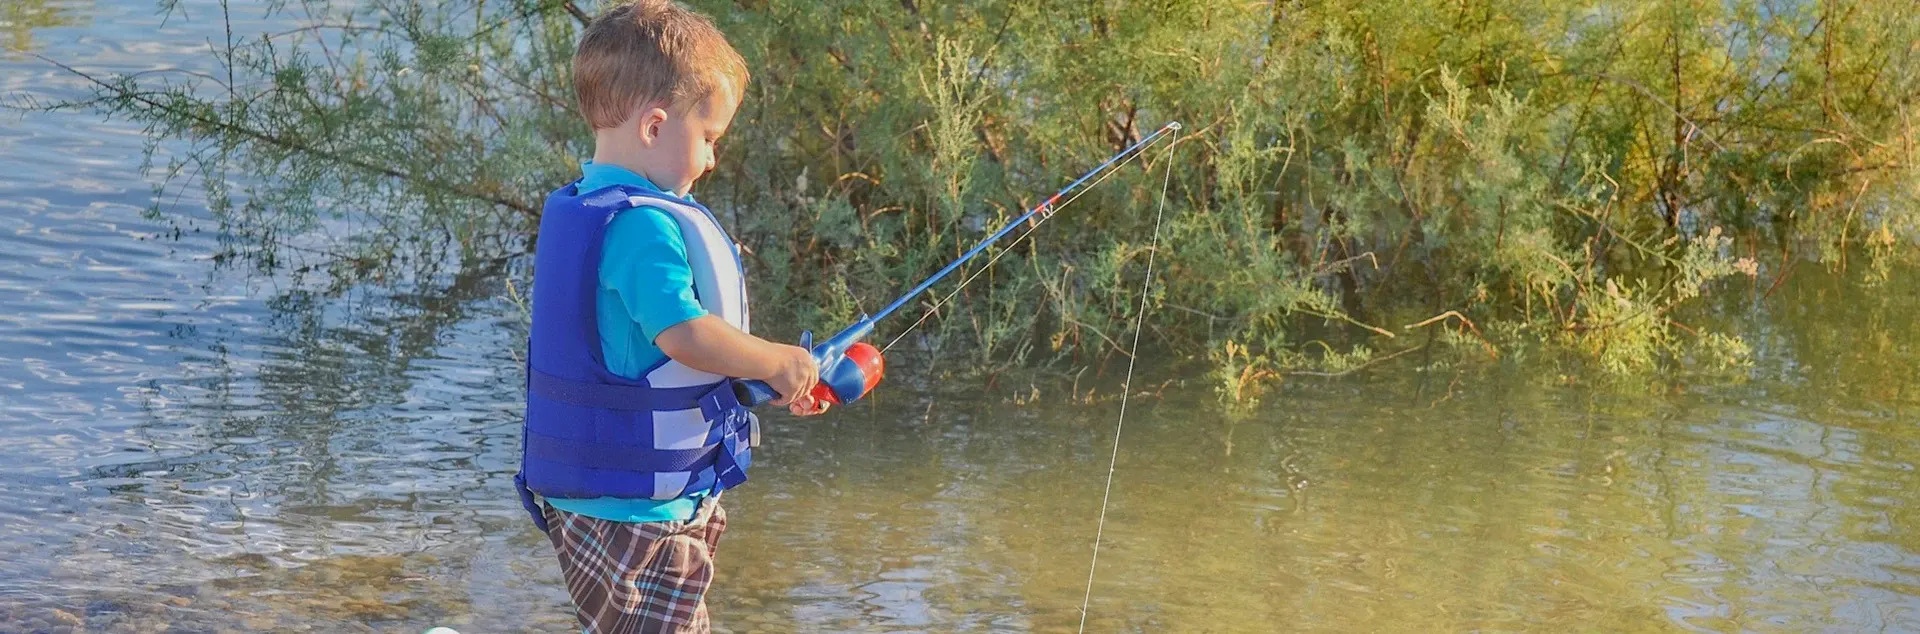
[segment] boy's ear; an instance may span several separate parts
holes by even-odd
[[[638,115],[639,122],[638,130],[643,146],[649,147],[660,137],[660,126],[668,119],[668,114],[662,107],[644,107]]]

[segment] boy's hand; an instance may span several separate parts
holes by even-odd
[[[817,399],[809,394],[788,404],[789,412],[796,416],[812,416],[821,414],[827,411],[831,403]]]
[[[790,412],[802,416],[818,414],[827,410],[827,404],[809,395],[818,382],[819,367],[806,348],[767,341],[743,332],[714,315],[704,315],[667,328],[654,341],[668,357],[697,370],[726,376],[757,379],[766,382],[779,396],[771,403],[788,406]]]
[[[811,355],[804,347],[776,344],[778,357],[775,372],[764,379],[780,396],[771,402],[775,405],[808,405],[811,410],[813,398],[807,395],[818,382],[818,367]]]

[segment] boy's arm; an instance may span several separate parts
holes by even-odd
[[[661,331],[654,342],[667,356],[691,368],[720,375],[766,381],[782,397],[772,402],[776,405],[787,405],[795,395],[807,395],[817,382],[818,367],[806,349],[796,346],[772,343],[741,331],[719,317],[710,314],[684,321]]]
[[[679,226],[662,210],[641,206],[614,216],[607,228],[600,272],[602,286],[613,291],[613,300],[621,302],[621,310],[638,324],[643,332],[666,356],[695,369],[727,376],[765,381],[783,397],[776,404],[789,404],[791,395],[808,393],[817,381],[817,368],[809,353],[800,347],[771,343],[743,332],[701,307],[694,294],[692,275]],[[814,407],[803,397],[795,413],[813,413]]]

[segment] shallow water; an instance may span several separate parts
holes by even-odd
[[[1920,289],[1911,270],[1891,284],[1865,288],[1804,262],[1780,290],[1724,288],[1698,318],[1745,334],[1759,355],[1752,371],[1704,386],[1668,381],[1655,391],[1549,387],[1522,368],[1466,378],[1391,370],[1355,380],[1295,382],[1242,414],[1217,407],[1205,381],[1178,382],[1130,405],[1087,628],[1097,632],[1460,631],[1920,632],[1920,343]],[[359,289],[342,298],[319,298],[280,278],[217,266],[214,236],[143,218],[153,182],[139,173],[141,130],[89,114],[4,114],[0,127],[0,500],[0,632],[415,631],[443,623],[471,632],[566,631],[571,620],[555,562],[520,510],[509,483],[518,453],[520,315],[501,295],[502,270],[472,269],[420,290]],[[713,608],[721,632],[1058,632],[1075,630],[1118,405],[1113,402],[1016,404],[1029,385],[931,385],[909,359],[869,405],[806,421],[771,419],[752,483],[727,497],[731,518]],[[218,4],[185,2],[186,14],[163,19],[145,0],[82,2],[0,0],[3,41],[99,72],[202,67]],[[82,83],[21,54],[0,54],[0,91],[52,99],[84,95]],[[196,217],[198,191],[168,191],[170,209]],[[237,32],[271,26],[242,14]]]

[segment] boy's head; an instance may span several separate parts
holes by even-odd
[[[744,61],[708,19],[668,0],[641,0],[611,8],[590,22],[577,48],[573,72],[579,109],[596,134],[596,161],[606,158],[639,173],[660,186],[683,196],[694,181],[713,168],[714,142],[725,132],[743,96],[749,75]]]

